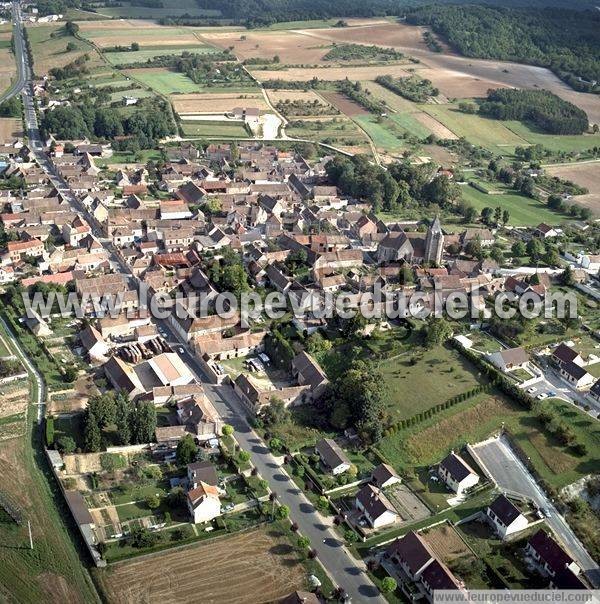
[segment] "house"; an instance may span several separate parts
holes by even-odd
[[[321,600],[319,598],[315,593],[303,591],[295,591],[282,599],[278,600],[278,604],[320,604]]]
[[[100,332],[91,325],[88,325],[81,331],[79,335],[81,343],[92,361],[105,361],[109,350],[109,346],[106,343]]]
[[[432,550],[423,537],[413,531],[411,531],[402,537],[395,540],[384,552],[383,566],[397,578],[400,587],[410,601],[424,597],[432,603],[434,590],[461,590],[461,585],[448,568],[436,558]]]
[[[495,530],[502,540],[506,540],[509,536],[525,529],[528,525],[527,519],[521,512],[506,496],[502,494],[497,497],[486,509],[486,516]]]
[[[207,461],[200,461],[198,462],[194,462],[187,465],[187,470],[188,486],[189,490],[195,489],[202,482],[210,486],[218,488],[218,478],[216,469],[214,465]]]
[[[400,483],[401,479],[392,467],[388,464],[383,463],[375,467],[371,475],[371,482],[377,487],[381,489]]]
[[[322,439],[316,443],[315,450],[316,453],[319,457],[325,469],[334,475],[338,475],[344,473],[350,468],[351,464],[347,456],[338,444],[332,439]]]
[[[187,432],[193,434],[196,439],[201,442],[217,438],[221,435],[224,423],[214,406],[205,394],[196,394],[191,397],[178,401],[176,406],[179,423],[185,426]]]
[[[14,263],[20,261],[26,257],[31,257],[36,258],[44,255],[44,246],[43,242],[37,239],[31,239],[33,240],[21,241],[9,241],[7,244],[7,250],[10,261]]]
[[[594,382],[595,378],[582,367],[572,362],[564,362],[560,365],[559,372],[561,377],[567,381],[578,390],[589,388]]]
[[[522,347],[516,347],[518,348],[507,349],[487,355],[487,358],[492,364],[505,373],[518,369],[524,368],[529,363],[529,355]]]
[[[598,379],[593,385],[588,393],[588,396],[594,400],[600,402],[600,379]]]
[[[355,507],[361,512],[368,523],[373,528],[378,528],[392,524],[398,519],[398,513],[387,497],[383,493],[380,489],[370,484],[365,484],[357,494],[355,501]]]
[[[195,487],[188,491],[187,496],[187,504],[189,512],[195,524],[208,522],[221,515],[221,509],[218,487],[199,480]]]
[[[292,360],[291,367],[292,375],[301,386],[309,386],[311,394],[314,399],[318,398],[324,391],[329,382],[324,372],[316,361],[306,352],[302,351]]]
[[[543,573],[552,577],[566,569],[577,575],[579,574],[581,569],[556,541],[545,530],[540,529],[529,539],[525,548],[525,553],[532,558]]]
[[[544,223],[540,223],[533,231],[533,235],[536,237],[542,238],[544,239],[557,237],[560,234],[558,230]]]
[[[46,320],[32,308],[29,308],[27,312],[27,317],[25,320],[27,327],[31,330],[33,334],[40,338],[50,337],[53,333]]]
[[[452,452],[439,464],[438,470],[438,474],[445,483],[449,489],[459,495],[463,493],[465,490],[474,486],[479,482],[479,475],[459,456]]]
[[[584,365],[584,361],[580,354],[575,350],[569,346],[563,343],[561,343],[553,352],[551,357],[554,362],[560,367],[565,363],[573,363],[582,367]]]

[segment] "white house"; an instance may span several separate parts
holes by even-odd
[[[92,361],[105,361],[110,349],[99,331],[90,325],[82,330],[79,335],[81,343],[88,353],[89,356]]]
[[[582,390],[591,387],[596,379],[582,367],[572,362],[565,362],[560,365],[559,371],[560,375],[564,379],[577,389]]]
[[[460,457],[452,451],[440,464],[438,468],[438,474],[448,487],[451,490],[459,495],[467,489],[476,485],[479,481],[479,475]]]
[[[221,507],[218,490],[216,486],[210,485],[199,480],[196,487],[187,492],[187,503],[189,512],[193,519],[194,524],[208,522],[219,516]]]
[[[519,347],[499,351],[488,355],[487,358],[492,364],[503,372],[509,372],[520,368],[524,368],[529,362],[529,356],[523,348]]]
[[[370,484],[365,484],[357,494],[355,502],[355,507],[361,512],[368,523],[373,528],[378,528],[392,524],[398,519],[398,513],[389,500],[380,490]]]
[[[580,568],[577,564],[549,534],[545,530],[541,529],[529,538],[525,550],[526,554],[532,558],[543,573],[552,577],[564,570],[568,569],[576,575],[580,573]]]
[[[401,479],[392,467],[388,464],[380,464],[372,471],[371,480],[374,486],[383,489],[401,482]]]
[[[326,469],[334,475],[338,475],[344,473],[350,468],[351,464],[348,458],[339,445],[332,439],[322,439],[315,445],[315,451],[319,456],[321,462]]]
[[[525,529],[528,525],[527,519],[515,505],[504,495],[500,495],[486,508],[486,515],[495,530],[502,540],[506,540],[509,536]]]

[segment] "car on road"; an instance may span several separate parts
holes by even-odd
[[[536,392],[538,390],[534,387],[531,387],[527,389],[527,393],[532,394]]]
[[[183,347],[179,347],[178,350],[179,353],[181,354],[185,354],[185,351]]]
[[[549,391],[548,394],[548,396],[553,397],[557,395],[558,394],[554,391]]]

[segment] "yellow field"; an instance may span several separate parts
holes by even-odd
[[[268,90],[268,97],[273,104],[289,101],[292,102],[297,101],[311,103],[317,101],[320,105],[327,106],[328,104],[323,98],[311,90],[301,91],[303,90]]]
[[[192,93],[190,94],[182,94],[172,95],[171,98],[175,111],[179,114],[210,113],[216,113],[220,114],[238,107],[253,107],[262,110],[268,110],[268,106],[261,94],[235,93]]]
[[[596,214],[600,214],[600,162],[591,162],[561,166],[547,167],[546,170],[549,174],[568,180],[588,189],[588,194],[575,197],[577,203],[588,207]]]
[[[303,68],[293,67],[283,70],[269,70],[251,69],[251,74],[260,81],[264,81],[274,79],[280,79],[286,81],[309,81],[315,77],[321,80],[339,81],[347,78],[352,81],[369,80],[373,80],[379,75],[390,75],[394,77],[406,77],[410,75],[405,65],[392,65],[388,65],[349,67],[335,67]]]
[[[12,80],[16,75],[16,66],[14,56],[8,48],[2,48],[0,51],[0,92],[5,91],[10,85]]]

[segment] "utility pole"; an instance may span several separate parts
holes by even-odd
[[[34,549],[33,542],[31,526],[31,523],[28,519],[28,529],[30,545],[30,549],[32,550]]]

